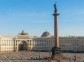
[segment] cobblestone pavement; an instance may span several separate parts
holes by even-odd
[[[4,53],[0,53],[0,62],[45,62],[47,61],[43,59],[50,56],[50,53],[48,52],[33,52],[25,51],[21,51],[23,52],[18,52]],[[40,59],[40,60],[39,61],[39,59]]]
[[[43,58],[50,57],[51,56],[51,52],[36,52],[30,51],[32,52],[26,51],[21,51],[23,52],[18,52],[4,53],[0,53],[0,62],[49,62]],[[84,60],[84,54],[82,53],[63,53],[63,56],[68,57],[71,62],[75,62],[73,61],[78,62],[76,61],[80,62],[83,62]],[[76,58],[76,59],[75,60],[75,58]],[[40,59],[40,60],[39,61],[39,59]]]

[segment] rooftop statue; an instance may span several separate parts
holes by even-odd
[[[28,35],[28,33],[25,33],[23,29],[21,33],[19,34],[21,35]]]

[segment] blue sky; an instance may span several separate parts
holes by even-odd
[[[53,36],[53,22],[54,24],[52,13],[53,15],[54,10],[53,12],[54,7],[53,9],[53,5],[55,2],[55,0],[0,0],[0,34],[3,35],[16,35],[23,30],[26,32],[28,32],[29,35],[37,36],[41,36],[41,34],[45,31],[49,31]],[[84,31],[83,33],[84,29],[84,0],[58,0],[57,4],[58,12],[60,13],[59,20],[59,35],[62,36],[66,36],[70,35],[75,36],[84,36]]]

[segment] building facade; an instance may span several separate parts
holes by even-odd
[[[26,32],[25,34],[23,30],[22,32],[17,35],[18,36],[12,37],[7,37],[9,36],[5,37],[6,36],[0,36],[0,52],[6,52],[21,51],[51,51],[52,47],[54,47],[55,43],[54,38],[52,35],[51,37],[49,32],[44,32],[41,37],[35,37],[29,36]],[[59,39],[61,50],[67,52],[84,52],[84,37],[74,37],[71,36],[67,37],[60,37]]]

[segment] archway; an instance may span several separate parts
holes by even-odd
[[[21,42],[18,46],[18,50],[21,51],[27,51],[27,47],[28,45],[26,41],[21,41]]]

